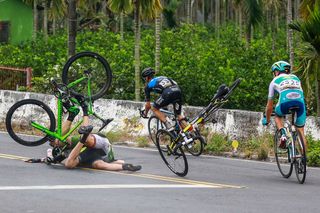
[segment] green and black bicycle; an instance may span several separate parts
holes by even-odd
[[[179,176],[185,176],[188,172],[188,164],[187,159],[184,152],[184,146],[189,151],[196,153],[199,155],[203,152],[203,146],[205,143],[203,137],[199,134],[198,126],[210,121],[215,122],[214,118],[214,113],[224,105],[234,90],[240,83],[240,79],[236,79],[230,87],[227,87],[224,83],[220,86],[208,105],[205,107],[191,120],[189,125],[183,129],[180,129],[175,135],[164,128],[157,129],[156,138],[156,145],[161,157],[170,170],[174,173]]]
[[[68,110],[76,113],[80,111],[80,107],[79,97],[84,99],[88,106],[88,114],[94,116],[103,122],[99,132],[113,119],[104,119],[94,112],[93,106],[93,102],[104,95],[111,86],[112,78],[112,72],[108,63],[103,57],[96,53],[92,52],[82,52],[75,55],[68,60],[63,69],[62,78],[63,83],[58,83],[54,80],[50,80],[54,94],[57,99],[57,119],[48,105],[39,100],[33,99],[26,99],[19,101],[12,106],[7,113],[6,118],[6,127],[9,134],[16,142],[25,146],[38,146],[48,141],[57,139],[66,145],[61,149],[57,147],[53,152],[57,155],[67,147],[66,142],[67,138],[82,124],[83,119],[80,119],[66,134],[62,135],[62,127],[63,105],[67,103],[70,107]],[[55,101],[53,99],[49,101]]]

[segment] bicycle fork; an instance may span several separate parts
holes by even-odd
[[[172,142],[169,147],[173,154],[175,154],[180,147],[191,144],[191,143],[193,140],[193,138],[188,138],[184,132],[181,132],[177,138],[173,141]],[[179,142],[182,136],[183,140],[182,142]]]

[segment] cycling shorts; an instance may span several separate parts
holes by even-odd
[[[294,124],[298,127],[304,127],[306,120],[306,112],[305,105],[304,101],[297,100],[293,100],[291,101],[284,102],[282,103],[278,103],[275,108],[275,111],[276,115],[281,117],[287,114],[290,114],[289,108],[295,107],[297,108],[296,113],[296,119]]]
[[[182,95],[181,91],[179,87],[175,85],[175,86],[170,87],[165,89],[159,97],[154,101],[153,106],[154,107],[157,109],[159,109],[168,106],[169,104],[173,104],[174,112],[175,114],[179,115],[181,114],[182,104]]]

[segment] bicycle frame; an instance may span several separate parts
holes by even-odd
[[[291,122],[291,123],[286,119],[285,119],[284,125],[287,131],[288,135],[289,142],[288,143],[288,151],[289,157],[288,155],[290,162],[292,158],[293,162],[297,157],[295,144],[294,142],[296,139],[297,135],[295,126],[293,125],[295,116],[296,116],[296,112],[292,112],[291,115],[292,115]]]
[[[58,105],[57,120],[57,126],[56,131],[53,132],[39,124],[32,121],[31,124],[33,127],[45,133],[51,137],[55,138],[65,144],[66,140],[70,135],[73,132],[82,124],[83,120],[84,119],[80,119],[66,134],[62,135],[62,123],[63,107],[62,98],[58,98],[57,107]],[[90,85],[91,85],[90,77],[85,76],[81,78],[72,82],[67,85],[68,88],[71,88],[85,80],[88,80],[88,98],[89,96],[88,113],[89,115],[93,115],[99,119],[103,119],[97,115],[97,114],[93,112],[93,108],[92,106]],[[74,99],[70,98],[70,100],[74,103],[79,106],[79,103]]]

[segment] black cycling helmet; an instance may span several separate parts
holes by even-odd
[[[151,77],[155,74],[155,70],[150,67],[149,67],[147,68],[146,68],[142,71],[141,76],[144,80],[146,77]]]

